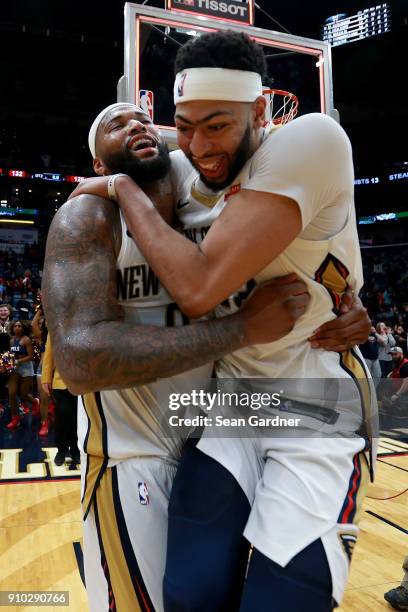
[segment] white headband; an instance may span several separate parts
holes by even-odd
[[[88,144],[93,158],[97,157],[96,156],[96,134],[100,123],[107,113],[113,109],[125,106],[130,106],[134,108],[139,112],[146,114],[144,110],[140,107],[134,104],[125,102],[118,102],[108,106],[100,112],[93,122],[90,129],[88,137]]]
[[[207,67],[201,68],[189,68],[182,71],[176,75],[174,87],[174,103],[196,100],[214,100],[248,102],[253,102],[257,97],[262,95],[262,82],[261,77],[257,72],[220,68]]]

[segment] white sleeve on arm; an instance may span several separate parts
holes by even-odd
[[[302,217],[302,231],[313,225],[313,236],[300,236],[316,240],[330,237],[340,231],[344,225],[353,198],[354,176],[350,141],[342,128],[327,115],[316,113],[303,116],[271,133],[255,153],[252,160],[249,181],[241,187],[246,189],[283,195],[297,201]]]
[[[193,167],[187,158],[181,150],[175,150],[170,153],[171,165],[171,178],[174,190],[175,197],[180,197],[180,194],[183,188],[184,183],[193,171]]]

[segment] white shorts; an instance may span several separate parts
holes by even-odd
[[[159,458],[133,458],[106,469],[96,490],[95,496],[84,524],[84,562],[86,587],[91,612],[103,612],[112,609],[114,599],[116,612],[163,611],[162,581],[164,573],[167,543],[168,501],[177,465]]]
[[[197,448],[218,461],[232,473],[245,491],[249,499],[254,499],[249,519],[244,534],[255,548],[282,567],[286,566],[293,557],[315,540],[321,538],[325,549],[332,577],[334,599],[340,603],[348,576],[351,554],[355,544],[358,531],[357,522],[361,512],[361,506],[369,480],[369,469],[364,453],[365,441],[362,437],[346,438],[260,438],[253,441],[259,455],[266,461],[263,473],[254,491],[248,487],[253,480],[238,473],[234,458],[242,447],[242,440],[234,438],[207,438],[200,440]]]

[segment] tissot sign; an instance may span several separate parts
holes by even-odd
[[[210,17],[244,23],[253,25],[253,0],[167,0],[167,8],[171,10],[179,11],[203,15]]]

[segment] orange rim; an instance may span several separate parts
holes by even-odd
[[[271,116],[270,121],[277,125],[288,123],[290,121],[297,115],[299,105],[299,101],[297,97],[294,93],[278,89],[271,88],[269,89],[264,89],[262,94],[271,96],[270,105]],[[279,103],[275,105],[275,96],[277,96],[281,99]]]

